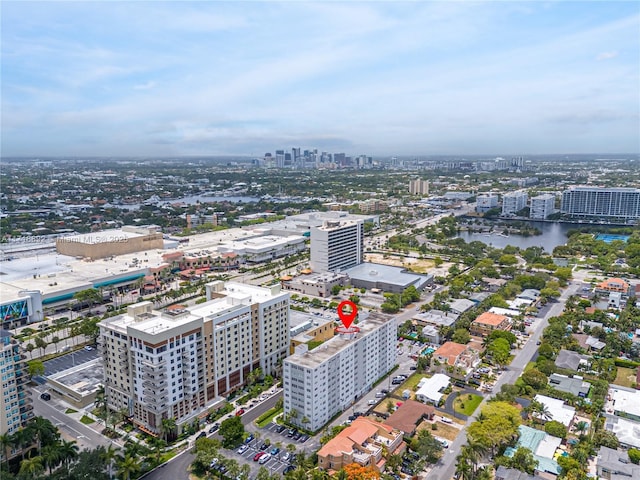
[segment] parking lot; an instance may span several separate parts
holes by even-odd
[[[98,353],[96,349],[90,346],[91,350],[82,349],[76,352],[70,353],[45,362],[44,361],[45,372],[44,376],[48,376],[92,360],[98,357]]]
[[[255,474],[260,467],[265,467],[272,473],[277,473],[282,474],[285,469],[293,462],[294,458],[286,448],[289,443],[299,443],[286,436],[288,430],[284,430],[283,435],[277,433],[276,429],[277,425],[272,424],[264,430],[269,430],[270,443],[268,444],[261,433],[261,438],[254,438],[242,447],[232,451],[226,450],[224,454],[227,458],[233,458],[242,463],[246,463],[252,466],[252,473]],[[255,460],[260,453],[266,454],[270,454],[266,462],[263,458]],[[274,441],[274,438],[281,437],[283,441],[278,440]]]

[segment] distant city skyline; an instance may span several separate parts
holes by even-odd
[[[289,2],[30,2],[2,1],[1,65],[2,69],[2,156],[167,156],[246,155],[259,157],[278,148],[300,147],[358,155],[415,155],[640,153],[640,4],[636,2]]]

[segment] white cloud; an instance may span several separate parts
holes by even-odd
[[[618,52],[616,51],[611,51],[609,52],[603,52],[597,55],[596,60],[600,61],[614,58],[618,56]]]

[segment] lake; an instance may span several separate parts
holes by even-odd
[[[462,232],[457,236],[463,239],[468,243],[475,241],[479,241],[497,248],[503,248],[510,245],[524,249],[534,246],[542,247],[546,252],[551,253],[556,246],[566,244],[567,240],[567,233],[571,228],[575,229],[577,225],[549,222],[540,222],[532,221],[526,223],[541,231],[542,235],[529,236],[513,235],[505,236],[495,233],[488,234],[476,233]]]

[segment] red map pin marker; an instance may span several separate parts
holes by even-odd
[[[345,328],[349,329],[353,321],[356,317],[358,312],[358,308],[354,302],[347,300],[340,302],[337,308],[337,312],[340,319]],[[344,313],[344,307],[348,306],[352,309],[350,313]]]

